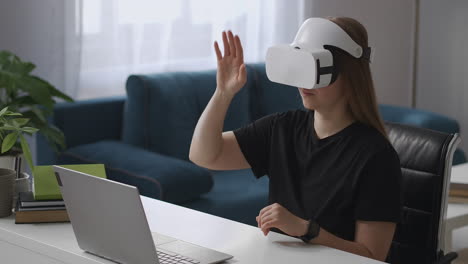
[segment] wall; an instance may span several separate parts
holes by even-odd
[[[0,50],[8,50],[13,52],[24,60],[33,62],[37,67],[32,73],[47,80],[56,87],[60,89],[64,86],[65,78],[63,69],[65,65],[64,62],[65,35],[64,24],[64,9],[65,1],[59,0],[43,0],[39,1],[27,0],[0,0]],[[34,138],[28,138],[34,158],[36,153],[34,141]]]
[[[441,1],[435,0],[423,0],[420,5],[420,19],[418,61],[417,60],[416,107],[440,113],[451,117],[459,121],[461,125],[462,148],[468,151],[468,143],[463,138],[468,130],[468,82],[467,78],[468,74],[468,1],[462,0]]]
[[[60,0],[43,0],[39,1],[23,0],[8,1],[6,0],[0,0],[0,50],[9,50],[19,55],[23,60],[27,60],[36,64],[37,68],[33,73],[47,80],[59,88],[63,86],[64,78],[63,74],[64,60],[64,43],[65,39],[64,34],[64,1]]]
[[[411,106],[411,88],[413,85],[413,73],[414,27],[415,25],[414,20],[415,6],[414,1],[402,0],[383,1],[369,0],[329,0],[325,1],[321,0],[313,0],[311,5],[312,11],[312,16],[346,16],[354,18],[361,22],[366,27],[369,37],[369,45],[376,50],[374,61],[371,65],[376,91],[379,103],[391,104],[405,106]]]

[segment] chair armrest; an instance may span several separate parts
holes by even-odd
[[[59,164],[105,163],[108,178],[123,183],[138,187],[140,194],[173,203],[181,203],[190,201],[211,190],[213,183],[212,175],[208,170],[198,167],[190,162],[163,155],[117,141],[109,141],[107,140],[79,146],[70,149],[59,155]]]
[[[458,257],[458,254],[455,252],[450,252],[440,258],[436,263],[439,264],[449,264]]]
[[[95,142],[100,140],[109,139],[117,140],[121,138],[122,124],[124,104],[126,97],[114,97],[110,98],[88,100],[78,101],[70,103],[59,103],[55,106],[53,115],[49,121],[62,130],[65,136],[67,148],[73,147],[79,145]],[[36,139],[36,156],[37,164],[41,165],[48,164],[54,164],[56,161],[56,154],[48,144],[43,136],[37,134]]]

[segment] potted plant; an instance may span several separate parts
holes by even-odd
[[[28,143],[24,135],[27,134],[32,135],[39,130],[36,128],[25,126],[29,121],[28,117],[23,119],[22,114],[10,111],[6,107],[0,110],[0,138],[1,154],[4,155],[8,153],[15,158],[15,167],[9,170],[7,166],[0,167],[1,174],[0,178],[11,177],[12,172],[16,176],[12,179],[14,188],[9,191],[13,192],[12,199],[12,206],[17,201],[18,192],[23,191],[30,191],[29,179],[29,175],[25,173],[21,173],[19,154],[23,155],[31,169],[33,165],[31,153]],[[0,187],[5,189],[2,191],[8,191],[8,187],[4,186]],[[3,206],[5,206],[5,201],[2,202]],[[19,143],[19,149],[17,146]],[[5,180],[3,182],[5,185]]]
[[[35,67],[34,63],[22,61],[19,57],[8,51],[0,51],[0,144],[1,148],[0,161],[0,168],[12,169],[16,172],[15,189],[13,193],[13,203],[14,205],[19,191],[30,191],[30,176],[22,171],[21,160],[23,155],[32,171],[34,170],[31,152],[25,137],[27,135],[32,135],[38,132],[43,135],[55,151],[65,148],[65,139],[63,134],[59,129],[48,122],[48,117],[52,115],[54,106],[57,100],[73,101],[70,97],[61,92],[46,81],[38,77],[31,74]]]

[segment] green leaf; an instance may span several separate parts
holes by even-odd
[[[48,87],[41,82],[39,81],[35,78],[31,76],[23,76],[22,78],[18,80],[18,84],[21,89],[29,93],[32,98],[45,107],[51,109],[53,108],[54,103],[51,97]]]
[[[20,129],[22,130],[20,131],[22,131],[32,134],[37,132],[38,130],[39,132],[39,129],[31,127],[24,127]]]
[[[1,65],[5,64],[8,60],[8,59],[11,55],[11,53],[7,51],[3,50],[1,51],[0,52],[0,65]]]
[[[22,114],[20,113],[10,112],[5,113],[6,116],[22,116]]]
[[[26,106],[29,106],[38,104],[39,103],[35,100],[29,95],[24,95],[13,99],[9,104],[10,108],[12,106],[19,108]]]
[[[16,127],[10,126],[5,125],[5,126],[0,127],[0,130],[5,130],[9,131],[7,130],[17,131],[18,129]]]
[[[53,147],[56,151],[62,150],[66,148],[65,139],[65,137],[62,131],[61,131],[57,128],[55,126],[51,125],[50,127],[47,126],[39,127],[39,133],[41,133],[48,141]]]
[[[36,80],[37,81],[48,88],[51,95],[51,96],[60,98],[65,100],[66,101],[71,102],[75,101],[73,99],[59,90],[57,89],[48,82],[36,76],[33,76]]]
[[[27,124],[28,123],[30,119],[28,118],[16,118],[11,120],[12,122],[17,124],[20,127]]]
[[[23,113],[23,116],[31,119],[33,123],[47,124],[47,120],[45,116],[41,110],[34,106],[33,105],[30,110]]]
[[[30,151],[29,146],[26,140],[23,135],[20,135],[20,140],[21,146],[23,153],[24,157],[25,157],[30,168],[32,170],[34,167],[32,160],[32,156]]]
[[[0,153],[4,153],[12,148],[18,138],[19,133],[17,132],[13,132],[9,134],[4,138],[4,139],[2,143],[2,152]]]
[[[30,73],[35,67],[34,63],[21,61],[19,57],[12,53],[8,51],[1,51],[0,54],[0,64],[6,69],[10,72],[15,73],[21,75],[26,75]]]
[[[3,108],[0,112],[0,116],[2,116],[8,111],[8,107]]]

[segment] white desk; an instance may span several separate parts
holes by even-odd
[[[449,252],[452,250],[453,232],[454,230],[468,225],[468,204],[462,203],[448,203],[446,219],[445,226],[445,252]],[[451,182],[464,183],[468,183],[468,163],[452,166],[451,178]],[[468,243],[468,236],[466,240]]]
[[[259,264],[264,263],[275,264],[292,263],[296,264],[305,263],[357,263],[361,264],[382,263],[374,260],[326,247],[314,245],[306,245],[302,241],[283,235],[271,232],[267,237],[257,228],[175,205],[148,198],[142,196],[142,200],[151,230],[160,233],[203,246],[231,254],[234,258],[224,263],[238,263]],[[53,263],[94,263],[114,263],[84,252],[78,247],[70,223],[40,224],[14,224],[13,216],[6,218],[0,218],[0,263]]]

